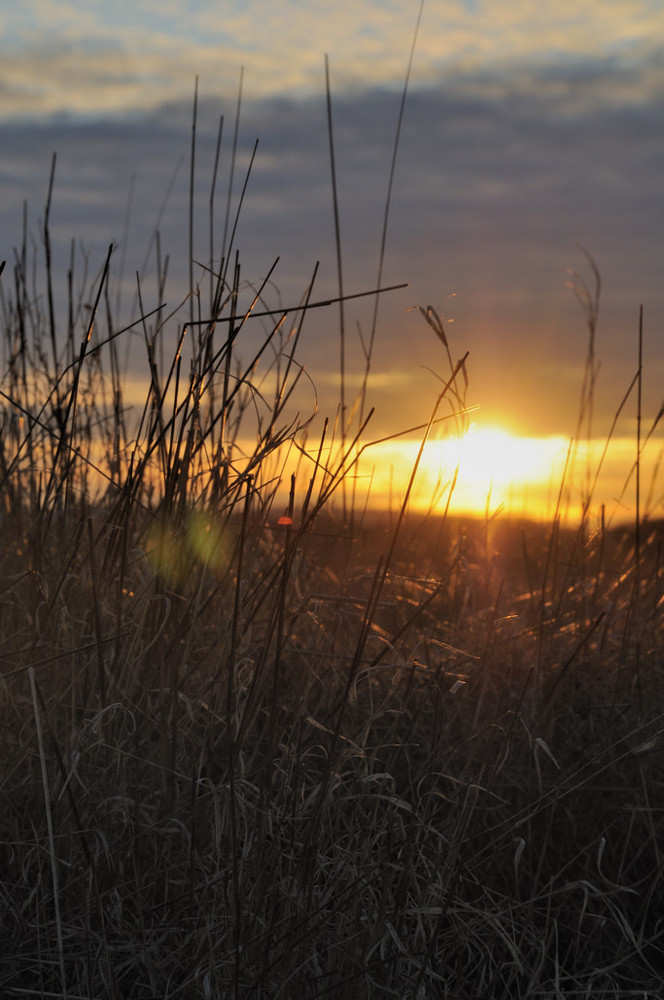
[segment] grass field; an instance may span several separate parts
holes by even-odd
[[[664,709],[661,525],[643,520],[614,531],[590,524],[458,520],[440,503],[426,516],[409,510],[407,486],[387,513],[353,499],[353,462],[363,439],[364,396],[352,427],[332,414],[315,439],[291,406],[301,377],[296,345],[308,298],[294,317],[272,312],[256,355],[242,356],[249,305],[240,307],[239,268],[222,264],[196,278],[180,313],[137,311],[131,330],[143,339],[148,375],[143,406],[127,407],[121,346],[129,331],[114,326],[108,266],[57,314],[47,221],[44,232],[45,269],[34,276],[25,247],[2,277],[5,366],[2,385],[0,645],[0,989],[2,996],[99,999],[206,998],[608,998],[664,996],[662,713]],[[445,344],[448,367],[433,417],[463,413],[465,368]],[[285,472],[285,452],[300,457],[296,477]]]

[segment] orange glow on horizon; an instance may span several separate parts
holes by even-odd
[[[412,504],[415,509],[443,511],[449,502],[450,512],[481,516],[501,508],[513,515],[542,516],[555,503],[557,487],[563,474],[569,441],[561,436],[545,438],[521,437],[497,426],[472,426],[461,438],[452,437],[429,441],[424,448],[412,492]],[[374,501],[383,490],[387,462],[391,471],[392,490],[396,502],[399,489],[403,492],[415,462],[421,443],[412,441],[396,441],[380,447],[380,454],[372,455],[375,462],[372,485]]]
[[[441,464],[453,465],[459,469],[457,487],[475,506],[477,495],[485,498],[492,497],[495,503],[507,502],[510,494],[516,487],[523,488],[537,484],[552,485],[552,478],[562,474],[569,441],[563,437],[534,438],[517,436],[499,427],[478,427],[474,424],[462,438],[439,442]]]
[[[620,436],[608,442],[600,438],[574,444],[563,435],[544,437],[522,436],[497,425],[473,424],[464,435],[433,438],[423,446],[420,438],[399,437],[361,446],[359,455],[350,454],[337,442],[331,448],[299,450],[289,441],[266,454],[253,468],[254,486],[264,497],[273,493],[280,528],[298,523],[298,507],[309,489],[314,472],[315,486],[309,502],[315,503],[319,490],[337,482],[330,499],[334,509],[351,503],[355,510],[399,510],[409,490],[408,509],[416,512],[480,518],[499,516],[547,521],[557,515],[566,523],[575,523],[584,511],[597,524],[603,507],[606,525],[631,522],[635,513],[635,471],[636,445],[633,437]],[[640,518],[664,518],[664,442],[654,438],[644,446],[641,454]],[[258,446],[249,438],[235,441],[228,450],[234,476],[240,476]],[[287,514],[291,476],[296,475],[295,510],[292,518]],[[103,468],[106,451],[95,443],[90,457]],[[163,470],[155,460],[154,473],[157,493]],[[101,494],[108,488],[108,479],[100,477],[97,486]],[[209,537],[197,534],[193,541],[209,547]],[[199,470],[199,484],[203,484],[207,472]]]
[[[635,445],[633,438],[619,437],[608,444],[603,440],[573,443],[563,435],[544,437],[521,436],[496,425],[473,426],[460,438],[452,437],[428,441],[424,448],[411,493],[411,507],[416,510],[442,513],[449,504],[449,513],[483,517],[500,511],[503,515],[546,520],[556,515],[574,520],[580,515],[589,495],[591,500],[587,513],[594,515],[605,504],[607,519],[617,523],[633,518]],[[366,450],[357,472],[369,491],[369,506],[398,508],[407,487],[421,444],[415,440],[396,439]],[[643,452],[641,460],[641,515],[660,517],[664,515],[664,496],[657,475],[662,454],[662,442],[653,442],[651,448]]]

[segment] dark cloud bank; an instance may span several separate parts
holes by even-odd
[[[536,434],[573,431],[587,341],[583,313],[567,283],[570,267],[592,280],[581,246],[595,258],[603,282],[597,350],[602,362],[597,429],[603,433],[635,369],[638,307],[645,305],[647,405],[656,413],[664,371],[662,264],[664,141],[661,130],[663,103],[636,102],[628,85],[605,66],[601,72],[568,74],[563,79],[540,73],[513,80],[476,80],[473,86],[432,88],[409,93],[397,161],[383,283],[409,282],[409,288],[382,298],[374,369],[401,373],[400,382],[374,393],[381,427],[397,429],[426,417],[438,385],[426,368],[442,369],[441,347],[412,306],[431,303],[448,318],[453,354],[470,349],[471,397],[493,418],[511,414],[516,425]],[[151,238],[158,225],[171,260],[171,302],[186,288],[188,236],[188,161],[192,119],[190,101],[127,120],[4,124],[0,129],[2,255],[10,260],[21,237],[22,203],[29,202],[28,229],[38,240],[52,151],[58,158],[51,220],[59,278],[64,282],[73,237],[88,251],[91,273],[101,266],[109,241],[117,242],[116,271],[124,261],[124,307],[129,310],[137,268],[142,269],[146,305],[157,304]],[[236,235],[245,280],[258,282],[280,255],[274,279],[283,303],[299,300],[318,259],[321,263],[314,299],[336,292],[334,234],[324,98],[306,101],[274,100],[244,107],[240,124],[239,151],[232,203],[235,207],[255,138],[259,145]],[[345,291],[374,288],[399,95],[379,90],[333,100]],[[235,106],[201,98],[198,119],[195,256],[208,258],[208,204],[219,114],[226,114],[216,201],[217,254],[223,226]],[[337,368],[337,310],[312,314],[303,333],[301,358],[315,376]],[[368,334],[372,304],[364,302],[346,309],[351,363],[360,363],[357,324]]]

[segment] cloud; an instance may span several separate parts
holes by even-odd
[[[127,114],[156,107],[166,101],[186,99],[198,74],[208,90],[227,97],[234,93],[241,65],[246,69],[245,84],[248,97],[264,99],[277,95],[308,96],[322,92],[323,54],[329,52],[335,93],[358,93],[375,86],[401,88],[416,20],[416,6],[375,0],[321,0],[314,4],[300,0],[237,0],[221,5],[213,0],[177,4],[140,0],[116,0],[115,4],[27,0],[3,13],[2,71],[3,117],[21,116]],[[645,87],[651,94],[662,81],[662,38],[664,34],[664,7],[646,0],[591,0],[581,5],[564,0],[554,5],[525,0],[505,6],[502,0],[481,0],[471,5],[459,3],[425,5],[413,72],[414,86],[508,87],[515,78],[549,66],[549,88],[563,86],[586,68],[612,61],[627,90]]]
[[[402,369],[393,369],[388,371],[375,371],[370,373],[368,383],[372,392],[378,390],[382,391],[386,390],[392,392],[396,389],[412,386],[414,380],[412,372],[406,372]],[[356,391],[361,389],[364,382],[364,372],[351,372],[346,375],[345,383],[348,388]],[[339,373],[326,371],[317,376],[317,384],[331,386],[335,388],[339,385]]]
[[[429,370],[445,371],[442,347],[413,307],[430,303],[446,316],[453,356],[470,349],[470,400],[515,429],[527,426],[532,433],[568,433],[574,429],[586,350],[585,320],[567,284],[570,266],[590,277],[580,244],[595,256],[603,278],[598,347],[602,365],[597,395],[597,421],[607,428],[634,372],[638,303],[645,306],[647,372],[656,389],[646,393],[646,406],[657,413],[664,362],[654,334],[664,319],[661,292],[661,233],[664,229],[662,99],[645,84],[659,72],[658,60],[631,67],[607,57],[575,71],[525,67],[508,77],[499,74],[450,78],[446,86],[413,86],[407,102],[390,215],[383,283],[409,282],[409,288],[381,298],[374,370],[379,373],[404,372],[408,379],[379,394],[381,426],[393,431],[424,421],[441,385]],[[130,313],[139,269],[147,308],[158,303],[153,231],[162,228],[162,255],[170,254],[169,305],[186,292],[188,277],[188,162],[191,131],[191,93],[183,98],[119,120],[60,118],[35,124],[16,120],[0,125],[2,202],[0,209],[1,257],[12,258],[11,246],[20,240],[22,200],[30,202],[30,230],[36,234],[44,202],[52,150],[59,152],[51,220],[59,283],[64,284],[72,236],[88,247],[90,273],[101,267],[109,241],[118,242],[114,281],[124,259],[123,308]],[[268,296],[275,309],[298,302],[320,260],[315,298],[335,295],[337,282],[324,101],[320,93],[313,98],[246,99],[240,127],[239,156],[231,205],[231,224],[255,138],[260,140],[236,234],[247,298],[280,255]],[[375,287],[384,207],[399,101],[399,93],[376,87],[353,93],[334,92],[333,102],[345,292]],[[203,88],[199,110],[194,254],[203,261],[208,255],[208,201],[219,114],[226,115],[216,204],[215,247],[218,256],[223,229],[235,101],[214,99]],[[338,309],[314,310],[306,319],[301,341],[302,359],[319,384],[321,408],[334,413],[334,375],[338,368]],[[357,300],[346,307],[349,374],[359,371],[363,356],[358,326],[366,344],[373,318],[373,300]]]

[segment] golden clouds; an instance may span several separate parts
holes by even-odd
[[[307,95],[321,91],[323,55],[329,53],[335,92],[402,84],[418,6],[369,0],[305,3],[300,0],[252,0],[222,4],[208,0],[195,4],[118,0],[112,5],[34,0],[4,15],[2,56],[3,74],[3,116],[47,116],[57,112],[78,114],[125,113],[188,97],[197,74],[205,90],[225,97],[234,94],[241,65],[245,68],[246,96],[260,98],[282,94]],[[595,60],[610,59],[631,68],[637,63],[647,66],[664,34],[664,7],[641,0],[592,0],[581,5],[565,0],[554,5],[522,0],[506,5],[500,0],[480,0],[474,3],[425,4],[414,69],[414,84],[432,85],[448,78],[487,77],[551,65],[554,77],[565,76],[572,62],[587,67]]]

